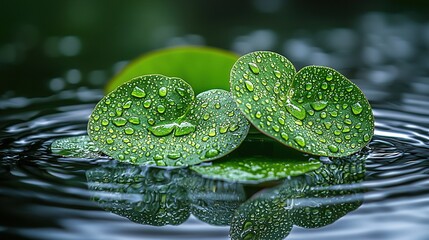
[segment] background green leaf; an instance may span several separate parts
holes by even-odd
[[[316,160],[301,159],[277,158],[272,158],[264,156],[255,156],[251,157],[247,157],[235,159],[230,159],[222,160],[211,163],[211,165],[193,166],[190,168],[207,178],[221,179],[227,181],[237,181],[243,183],[261,183],[267,181],[271,181],[292,176],[297,176],[313,170],[318,169],[321,165],[320,161]]]
[[[305,152],[317,155],[338,157],[352,154],[363,148],[372,138],[374,130],[374,120],[371,107],[361,90],[352,82],[335,70],[327,67],[315,66],[304,67],[297,74],[293,65],[284,56],[271,52],[261,51],[247,54],[241,57],[234,65],[231,71],[231,92],[241,110],[257,129],[286,145]]]
[[[227,154],[239,146],[246,136],[249,128],[249,123],[236,107],[229,92],[220,89],[207,91],[200,94],[194,99],[192,88],[184,81],[178,78],[172,78],[159,75],[147,75],[131,80],[107,95],[98,103],[90,117],[88,125],[88,133],[91,138],[104,153],[119,160],[139,164],[162,165],[175,166],[190,165],[218,158]]]
[[[181,78],[188,82],[192,87],[196,94],[212,89],[220,89],[229,90],[229,72],[233,64],[239,57],[234,53],[218,49],[205,47],[175,47],[156,51],[146,54],[130,63],[110,81],[106,87],[106,93],[110,92],[119,86],[133,78],[143,75],[154,74],[160,74],[168,76]]]

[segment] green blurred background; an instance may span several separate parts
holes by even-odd
[[[131,59],[153,50],[180,45],[205,45],[229,50],[242,54],[256,50],[273,50],[285,55],[300,68],[305,65],[318,64],[334,67],[351,78],[367,80],[380,87],[408,87],[407,78],[416,78],[418,82],[428,81],[429,68],[429,1],[386,0],[382,1],[341,0],[335,1],[269,0],[234,1],[221,0],[203,1],[199,0],[179,1],[170,0],[144,1],[130,0],[126,1],[104,0],[0,0],[0,98],[47,96],[57,91],[80,88],[100,88]]]

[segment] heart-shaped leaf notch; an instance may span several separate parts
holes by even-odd
[[[88,125],[88,133],[92,141],[106,154],[118,160],[138,164],[166,166],[176,166],[191,165],[218,158],[227,154],[239,146],[246,136],[249,128],[249,124],[245,117],[241,114],[228,91],[216,89],[201,93],[195,98],[191,86],[182,79],[160,75],[146,75],[131,80],[122,85],[104,97],[95,107],[90,117]]]
[[[242,56],[234,65],[231,71],[230,80],[232,94],[239,108],[255,127],[265,134],[272,137],[282,143],[301,151],[316,155],[337,157],[346,156],[356,152],[363,148],[372,138],[374,130],[374,120],[370,104],[360,89],[340,73],[333,69],[321,66],[307,66],[297,72],[291,62],[281,55],[272,52],[260,51]]]

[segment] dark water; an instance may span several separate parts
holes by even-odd
[[[86,12],[87,29],[74,33],[73,28],[82,24],[71,12],[68,23],[57,21],[68,8],[49,11],[50,20],[45,23],[42,17],[32,25],[32,8],[23,9],[23,21],[0,34],[16,36],[0,39],[1,96],[0,101],[0,239],[125,239],[229,239],[230,232],[243,238],[266,233],[265,239],[313,239],[348,239],[429,240],[429,21],[420,14],[369,12],[349,9],[336,17],[346,17],[347,21],[322,16],[330,15],[330,8],[321,6],[311,11],[313,19],[298,15],[309,10],[305,4],[294,3],[290,9],[279,1],[253,1],[244,9],[258,16],[233,23],[237,12],[226,14],[228,37],[214,37],[225,30],[224,23],[210,24],[203,11],[176,25],[202,21],[202,27],[172,28],[157,33],[154,29],[162,29],[164,22],[149,14],[147,20],[160,25],[145,31],[137,31],[141,26],[136,9],[129,19],[111,25],[108,32],[98,27],[104,24],[90,10]],[[376,121],[376,133],[368,149],[350,161],[326,163],[320,171],[263,188],[203,179],[183,169],[169,170],[121,165],[107,158],[83,159],[58,157],[50,153],[49,146],[55,138],[85,134],[88,117],[96,103],[103,95],[101,87],[108,77],[127,62],[123,60],[140,54],[142,41],[145,50],[181,44],[203,44],[218,46],[241,53],[259,49],[269,49],[284,54],[300,67],[311,64],[319,64],[334,67],[358,84],[372,104]],[[90,4],[85,1],[67,2],[71,9],[95,9],[105,3]],[[130,41],[108,38],[121,35],[124,22],[133,34]],[[181,11],[172,3],[177,15],[167,14],[174,21],[188,15],[188,10]],[[223,6],[208,5],[212,17],[218,17]],[[6,20],[20,15],[10,11],[1,14]],[[273,17],[275,24],[264,26],[258,22],[262,19],[272,24],[267,16]],[[106,47],[113,51],[105,58],[99,59]],[[123,6],[129,13],[139,3]],[[283,21],[283,16],[291,16],[301,21]],[[401,9],[405,4],[400,1],[392,1],[398,4],[393,10]],[[99,29],[94,33],[106,40],[100,43],[91,29]],[[110,16],[111,12],[99,10],[101,15]],[[416,4],[414,10],[425,3]],[[151,34],[159,37],[148,39]],[[65,28],[68,32],[57,31]]]
[[[1,118],[0,206],[0,233],[3,239],[228,239],[230,226],[215,226],[230,224],[229,219],[221,214],[232,214],[240,207],[243,218],[260,205],[271,211],[275,208],[275,200],[298,209],[309,199],[316,212],[322,211],[324,217],[327,210],[322,206],[335,206],[328,211],[334,215],[332,224],[316,223],[301,219],[282,227],[286,233],[290,230],[289,239],[345,239],[428,239],[429,201],[429,96],[415,92],[403,92],[400,98],[386,103],[375,100],[373,104],[376,121],[376,132],[366,159],[361,164],[359,170],[351,171],[357,179],[348,180],[336,170],[327,174],[335,174],[315,186],[337,188],[344,192],[337,194],[296,194],[297,189],[304,189],[293,185],[294,179],[288,180],[279,187],[263,192],[244,203],[253,192],[244,186],[206,180],[196,177],[190,177],[186,170],[170,171],[122,166],[110,166],[110,159],[78,159],[58,157],[50,153],[49,146],[53,139],[65,136],[80,135],[85,133],[87,117],[102,94],[100,90],[79,89],[61,92],[51,97],[28,99],[19,97],[1,101],[1,105],[5,113]],[[146,215],[153,212],[150,207],[166,211],[164,217]],[[378,90],[363,86],[369,96],[378,95]],[[153,206],[163,198],[165,205]],[[239,225],[233,225],[237,232],[243,232]],[[429,87],[428,83],[419,83],[420,88]],[[283,215],[281,222],[294,215]],[[152,225],[166,225],[160,228]],[[357,159],[353,164],[360,164]],[[266,200],[275,199],[274,203]]]

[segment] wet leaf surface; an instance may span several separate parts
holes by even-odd
[[[231,92],[240,109],[255,127],[267,135],[286,145],[302,151],[316,155],[337,157],[349,155],[358,151],[368,144],[374,133],[374,120],[371,107],[361,90],[353,83],[334,69],[320,66],[308,66],[297,72],[291,62],[283,56],[272,52],[261,51],[247,54],[241,57],[234,65],[231,71]]]

